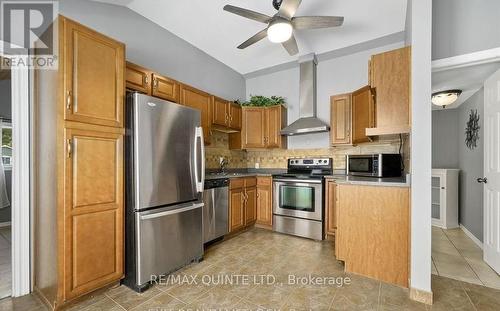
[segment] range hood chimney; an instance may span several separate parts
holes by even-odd
[[[281,134],[288,136],[323,132],[328,132],[330,129],[329,125],[317,118],[317,96],[316,91],[317,87],[316,80],[316,74],[317,60],[315,54],[309,54],[299,58],[300,70],[299,111],[299,119],[288,126],[281,130]]]

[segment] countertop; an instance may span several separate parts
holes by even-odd
[[[249,177],[262,176],[269,177],[273,175],[273,174],[277,174],[286,173],[286,169],[230,169],[224,174],[217,173],[217,170],[213,171],[207,170],[205,178],[206,180],[210,180],[224,178],[234,178]]]
[[[325,176],[325,179],[334,180],[339,184],[367,185],[372,186],[387,186],[406,187],[410,187],[410,175],[394,178],[376,178],[370,177],[348,176],[344,174],[333,174],[335,175]],[[244,177],[267,176],[271,176],[274,174],[279,174],[286,173],[286,169],[229,169],[226,174],[221,174],[216,170],[207,170],[205,179],[210,180],[224,178],[239,178]]]
[[[401,177],[387,178],[382,178],[366,177],[356,176],[336,175],[326,176],[325,178],[329,180],[334,180],[338,184],[364,185],[371,186],[383,186],[406,187],[410,187],[410,174]]]

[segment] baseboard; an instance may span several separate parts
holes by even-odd
[[[8,222],[0,222],[0,228],[5,227],[9,227],[11,226],[11,222],[10,221]]]
[[[461,224],[459,225],[463,232],[478,246],[482,249],[483,249],[483,243],[472,234],[464,225]]]
[[[415,301],[429,305],[433,305],[433,293],[414,288],[410,288],[410,299]]]

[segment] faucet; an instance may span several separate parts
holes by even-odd
[[[219,172],[223,174],[224,173],[225,173],[227,165],[228,165],[228,160],[224,158],[221,158],[220,163],[220,167]]]

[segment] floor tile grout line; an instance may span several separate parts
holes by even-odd
[[[477,311],[477,307],[476,306],[473,302],[466,289],[464,286],[463,282],[461,283],[460,284],[460,285],[465,294],[468,299],[468,300],[473,307],[475,311],[476,310]]]
[[[440,276],[439,272],[439,268],[438,270],[436,263],[435,265],[435,261],[433,257],[431,255],[431,260],[432,264],[434,267],[436,271],[438,276]]]
[[[471,270],[483,286],[485,286],[484,282],[481,279],[475,270],[469,263],[465,258],[462,253],[457,247],[450,237],[446,233],[443,229],[441,229],[450,242],[460,255],[462,259],[466,262],[467,265]]]
[[[122,309],[125,310],[127,309],[125,308],[115,300],[106,293],[104,293],[105,297],[106,297],[112,301]],[[85,309],[90,308],[90,306],[94,305],[96,303],[98,302],[96,302],[92,304],[85,308]]]

